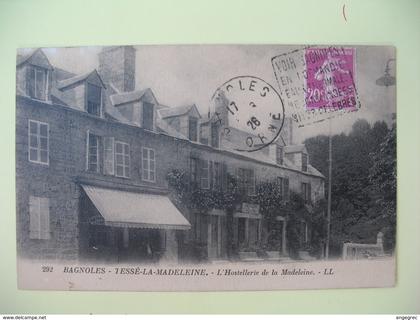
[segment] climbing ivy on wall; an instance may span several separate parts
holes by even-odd
[[[240,204],[244,202],[256,204],[260,205],[260,211],[269,226],[277,216],[281,215],[285,217],[287,221],[287,241],[289,250],[289,254],[293,257],[297,257],[300,246],[300,222],[305,221],[314,228],[311,234],[311,245],[310,252],[319,257],[322,249],[322,245],[325,240],[326,228],[325,213],[323,204],[317,204],[313,206],[306,204],[300,194],[291,191],[288,199],[282,199],[283,195],[276,181],[270,181],[259,183],[256,188],[256,194],[251,196],[247,196],[240,192],[236,178],[228,173],[226,180],[226,185],[223,191],[217,190],[201,189],[191,184],[188,173],[179,169],[174,169],[167,173],[168,186],[174,191],[172,195],[173,199],[179,206],[205,213],[213,209],[220,209],[226,211],[227,224],[228,246],[229,255],[233,255],[237,249],[233,242],[233,214]]]

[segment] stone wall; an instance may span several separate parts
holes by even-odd
[[[169,171],[176,168],[188,172],[190,167],[190,160],[192,153],[202,159],[225,163],[230,173],[235,174],[237,168],[251,168],[255,169],[256,183],[271,180],[278,176],[289,177],[290,189],[300,192],[300,182],[308,182],[312,183],[313,201],[323,196],[323,179],[304,173],[257,161],[244,156],[179,139],[145,130],[140,128],[100,118],[75,109],[49,104],[18,96],[16,106],[16,176],[17,198],[17,241],[19,254],[32,258],[77,259],[79,254],[79,220],[81,191],[79,183],[87,183],[128,190],[154,192],[167,192],[168,183],[166,178]],[[123,178],[103,174],[103,161],[99,173],[86,172],[86,142],[88,130],[101,137],[111,136],[130,145],[130,178]],[[29,199],[30,195],[50,198],[50,225],[51,235],[49,240],[29,240]],[[28,119],[49,123],[49,165],[36,164],[28,161]],[[156,182],[142,181],[141,159],[142,147],[155,149]],[[100,150],[100,159],[103,159],[103,145]],[[189,220],[189,213],[183,212]]]

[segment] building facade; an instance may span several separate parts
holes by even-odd
[[[135,47],[105,47],[99,54],[99,69],[80,75],[52,66],[44,52],[39,49],[17,58],[16,108],[16,156],[17,244],[19,257],[32,259],[85,260],[117,262],[128,261],[157,261],[241,259],[241,252],[255,252],[271,243],[270,250],[288,256],[286,228],[289,213],[285,212],[280,204],[274,219],[267,219],[258,200],[259,186],[266,182],[275,182],[286,203],[292,192],[300,193],[308,206],[324,198],[324,177],[310,165],[305,145],[293,145],[293,124],[288,120],[277,142],[257,152],[243,154],[232,147],[232,143],[219,129],[212,115],[203,118],[196,105],[170,107],[161,105],[150,88],[138,90],[135,83]],[[307,224],[302,229],[304,241],[309,241]],[[234,201],[229,202],[228,195],[234,197]]]

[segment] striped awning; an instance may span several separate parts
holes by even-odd
[[[173,204],[167,196],[161,195],[131,192],[109,189],[86,185],[81,186],[104,219],[104,224],[108,226],[118,227],[141,228],[166,229],[171,229],[186,230],[192,228],[188,221]]]

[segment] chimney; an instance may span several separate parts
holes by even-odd
[[[99,73],[105,83],[112,85],[121,92],[135,91],[135,71],[136,49],[132,46],[114,46],[112,47],[104,47],[99,54]]]

